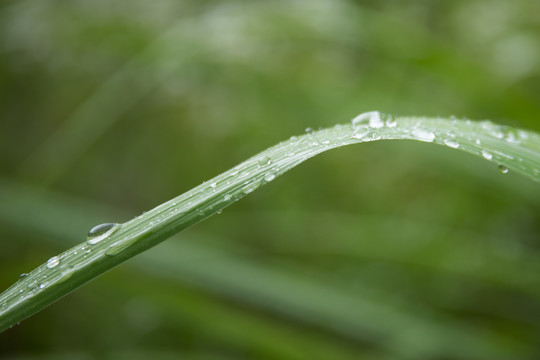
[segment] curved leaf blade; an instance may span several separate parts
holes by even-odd
[[[357,143],[382,140],[415,140],[434,143],[467,152],[497,163],[504,172],[508,169],[518,172],[536,181],[540,181],[540,135],[532,132],[494,124],[490,122],[475,122],[467,120],[403,117],[393,118],[377,112],[360,114],[351,124],[339,125],[289,139],[256,155],[226,172],[163,204],[115,228],[100,238],[92,238],[50,259],[8,289],[0,295],[0,332],[37,312],[94,278],[132,257],[158,244],[174,234],[214,214],[308,159],[327,150]]]

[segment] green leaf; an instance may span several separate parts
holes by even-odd
[[[477,122],[459,120],[410,117],[392,117],[376,112],[360,114],[351,124],[341,125],[294,137],[262,152],[228,171],[165,203],[123,224],[119,224],[103,235],[92,238],[50,259],[8,289],[0,295],[0,332],[47,306],[92,279],[128,259],[156,245],[176,233],[212,215],[306,160],[324,151],[351,144],[379,140],[415,140],[434,143],[480,156],[497,164],[502,172],[515,171],[540,182],[540,136],[532,132],[493,124],[487,121]]]

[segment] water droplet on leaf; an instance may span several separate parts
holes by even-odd
[[[87,238],[88,236],[88,244],[96,244],[103,240],[113,233],[117,228],[118,224],[114,223],[106,223],[95,226],[88,233]]]
[[[355,128],[354,126],[353,137],[357,139],[361,139],[365,137],[369,132],[369,127],[367,126],[356,126]]]
[[[51,258],[47,261],[47,265],[46,263],[47,268],[53,268],[57,266],[60,262],[60,260],[58,256],[55,256]]]
[[[359,126],[368,124],[367,125],[372,128],[380,128],[384,127],[384,122],[383,122],[381,113],[377,111],[373,111],[367,112],[361,114],[357,116],[351,121],[353,129]]]
[[[266,174],[264,177],[264,181],[266,182],[270,182],[275,179],[275,174],[270,172],[271,173]]]
[[[397,120],[394,119],[391,115],[387,115],[386,124],[387,127],[391,128],[395,128],[397,125]]]
[[[435,140],[435,136],[433,132],[427,130],[421,129],[416,129],[414,130],[413,130],[412,134],[417,140],[425,142],[432,142]]]
[[[378,133],[376,132],[371,135],[370,140],[373,141],[379,140],[383,137]]]
[[[259,187],[260,183],[256,181],[252,181],[254,182],[247,182],[247,184],[242,188],[242,192],[246,195],[250,193]]]
[[[28,276],[28,274],[27,273],[23,273],[19,275],[19,278],[22,279]]]
[[[90,237],[94,237],[99,236],[105,233],[117,225],[116,223],[104,223],[94,227],[89,231],[87,236]]]
[[[485,159],[490,160],[493,158],[492,154],[486,151],[487,150],[482,150],[482,155]]]
[[[271,164],[271,159],[268,157],[264,157],[258,160],[258,165],[261,167],[267,166],[267,165]]]
[[[447,139],[443,141],[445,145],[455,149],[459,148],[459,146],[460,146],[458,142],[454,140]]]
[[[498,171],[502,174],[506,174],[510,171],[509,170],[506,166],[502,165],[499,165],[498,167]]]

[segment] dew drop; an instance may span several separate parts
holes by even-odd
[[[104,223],[94,227],[89,231],[87,236],[90,238],[102,235],[117,225],[116,223]]]
[[[397,127],[397,120],[394,119],[391,115],[387,115],[386,124],[386,126],[390,128],[394,128]]]
[[[47,261],[47,265],[46,263],[47,268],[53,268],[57,266],[60,262],[60,260],[58,256],[55,256],[51,258]]]
[[[253,191],[257,188],[258,188],[260,184],[256,181],[254,181],[250,183],[249,182],[242,188],[242,192],[246,195],[247,195]]]
[[[38,286],[39,289],[42,289],[46,287],[46,284],[44,283],[40,283]]]
[[[454,140],[447,139],[443,141],[445,145],[455,149],[459,148],[459,146],[460,146],[458,142]]]
[[[290,140],[291,143],[295,143],[299,141],[297,140],[299,140],[297,136],[291,136],[289,140]]]
[[[509,169],[505,166],[501,164],[501,165],[498,166],[498,171],[502,174],[507,174],[509,171]]]
[[[87,236],[88,240],[88,244],[92,245],[100,242],[106,238],[114,232],[117,228],[118,224],[114,223],[104,223],[94,227],[89,231]]]
[[[520,139],[524,139],[525,140],[529,138],[529,137],[528,133],[522,130],[518,130],[518,135]]]
[[[233,197],[229,194],[226,194],[223,199],[225,200],[223,201],[228,201]]]
[[[28,273],[23,273],[18,276],[20,277],[18,278],[23,279],[28,276]]]
[[[515,132],[511,130],[507,130],[505,140],[510,143],[519,144],[521,143],[521,141],[517,136]]]
[[[375,132],[375,133],[372,134],[370,138],[371,141],[376,141],[381,139],[382,137],[381,135]]]
[[[219,215],[222,214],[222,210],[219,210],[215,213]]]
[[[493,158],[493,155],[490,153],[484,150],[482,150],[482,155],[485,159],[490,160]]]
[[[272,161],[271,160],[269,157],[264,157],[258,160],[258,165],[261,167],[267,166],[267,165],[271,164]]]
[[[369,126],[373,128],[380,128],[384,127],[384,123],[381,118],[381,114],[379,112],[375,112],[370,118],[369,122]]]
[[[433,132],[427,130],[421,129],[416,129],[414,130],[413,130],[412,134],[417,140],[425,142],[432,142],[435,140],[435,136]]]
[[[305,129],[305,131],[307,134],[311,134],[315,131],[310,127],[309,127]]]
[[[369,132],[369,127],[367,126],[355,126],[354,128],[353,137],[357,139],[361,139],[365,137]]]
[[[271,172],[267,174],[264,177],[264,181],[266,182],[270,182],[275,179],[275,174]]]
[[[372,128],[380,128],[384,127],[384,123],[382,119],[381,113],[377,111],[372,111],[370,112],[366,112],[361,114],[357,116],[351,121],[353,128],[363,125],[367,125]]]
[[[483,129],[484,129],[492,136],[501,139],[504,137],[503,127],[499,125],[496,125],[488,121],[485,121],[481,123]]]

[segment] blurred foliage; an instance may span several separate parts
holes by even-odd
[[[123,222],[221,172],[261,150],[304,130],[343,123],[360,112],[375,110],[404,115],[451,116],[485,119],[540,131],[540,2],[534,0],[382,1],[311,0],[277,1],[7,0],[0,3],[0,242],[0,288],[4,288],[51,256],[84,240],[87,230],[99,222]],[[212,218],[109,273],[0,336],[0,355],[15,359],[168,358],[205,359],[537,359],[540,355],[540,186],[512,173],[502,177],[492,164],[446,148],[406,141],[373,143],[333,151],[312,160]]]

